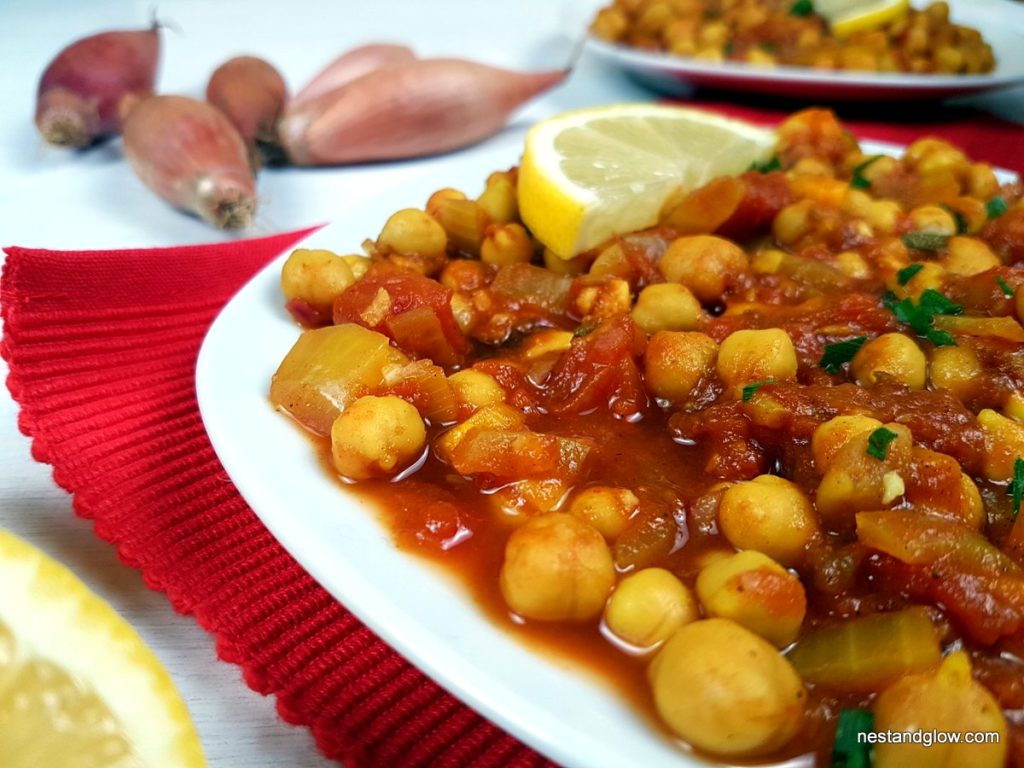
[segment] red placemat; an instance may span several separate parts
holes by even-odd
[[[243,502],[214,455],[199,418],[194,389],[194,363],[204,333],[222,305],[261,266],[305,235],[306,231],[243,242],[153,250],[65,252],[9,248],[0,287],[4,332],[1,350],[10,367],[8,386],[21,407],[19,426],[33,438],[33,457],[53,466],[55,480],[73,495],[76,513],[94,521],[97,534],[114,544],[123,562],[140,569],[148,586],[166,593],[177,611],[191,614],[216,637],[219,657],[242,666],[247,683],[259,693],[276,695],[282,718],[310,726],[323,753],[350,766],[483,766],[538,766],[551,764],[446,693],[387,646],[337,603],[285,552]],[[853,124],[864,137],[907,142],[925,133],[950,138],[974,156],[1018,169],[1024,137],[1018,127],[989,118],[973,118],[924,127]],[[782,113],[726,106],[723,112],[773,123]]]

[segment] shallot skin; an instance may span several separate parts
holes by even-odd
[[[296,108],[288,110],[279,127],[281,141],[292,162],[301,165],[327,165],[409,158],[441,153],[473,144],[500,131],[513,111],[524,102],[563,81],[569,70],[529,73],[519,73],[461,59],[425,59],[379,69]]]
[[[37,94],[35,122],[44,139],[54,145],[69,147],[85,147],[99,139],[119,133],[126,112],[139,101],[153,93],[160,50],[159,27],[155,24],[150,29],[110,31],[85,37],[64,48],[49,64],[41,77]]]
[[[277,141],[277,124],[284,109],[287,96],[287,88],[282,76],[271,64],[256,56],[240,56],[231,59],[217,68],[211,76],[206,91],[206,100],[222,111],[234,126],[248,146],[251,154],[258,164],[257,144],[275,145]]]
[[[134,108],[126,120],[123,131],[124,153],[133,169],[146,186],[175,207],[194,213],[219,228],[233,229],[250,226],[256,207],[255,183],[244,141],[226,117],[217,109],[206,102],[179,96],[162,95],[150,97]]]
[[[350,50],[336,58],[324,67],[291,99],[290,106],[296,107],[321,95],[353,81],[375,70],[412,61],[416,58],[415,53],[407,46],[385,43],[376,43],[360,46]]]

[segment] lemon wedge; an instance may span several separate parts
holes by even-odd
[[[815,0],[814,5],[816,12],[828,21],[834,35],[841,38],[850,36],[855,33],[880,27],[905,15],[909,9],[909,0]]]
[[[568,259],[616,235],[655,225],[665,201],[681,192],[694,189],[717,177],[738,174],[771,155],[775,142],[774,132],[695,109],[652,104],[619,104],[570,112],[541,121],[529,130],[519,172],[518,193],[521,217],[537,239],[562,259]]]
[[[0,687],[0,766],[11,768],[200,768],[205,765],[200,743],[188,713],[167,672],[137,634],[107,603],[93,593],[69,570],[29,544],[0,529]]]

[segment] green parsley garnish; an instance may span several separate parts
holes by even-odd
[[[805,17],[811,15],[814,11],[814,6],[812,0],[797,0],[790,6],[789,15],[797,17]]]
[[[935,233],[923,232],[912,232],[903,235],[901,239],[904,244],[909,248],[921,251],[928,251],[932,252],[937,251],[946,246],[950,236]]]
[[[772,379],[755,382],[747,385],[742,388],[742,402],[749,402],[757,391],[763,386],[775,383]]]
[[[874,731],[874,715],[870,711],[854,709],[843,709],[839,715],[830,764],[830,768],[871,768],[871,743],[859,741],[858,734]]]
[[[1018,457],[1015,459],[1013,469],[1013,478],[1007,489],[1007,494],[1012,496],[1013,510],[1013,518],[1015,521],[1020,512],[1022,500],[1024,502],[1024,459]]]
[[[871,456],[881,461],[886,459],[889,444],[897,437],[896,433],[884,427],[880,427],[872,432],[868,440],[868,444],[866,450],[867,455]]]
[[[966,234],[968,230],[968,222],[962,213],[955,210],[951,212],[957,227],[957,234]]]
[[[904,286],[919,272],[924,268],[924,265],[919,263],[913,263],[897,272],[897,278],[899,286]]]
[[[986,211],[989,219],[994,219],[1004,214],[1009,209],[1003,197],[997,196],[986,202]]]
[[[783,169],[781,163],[777,156],[772,156],[769,160],[762,162],[753,162],[750,166],[748,170],[753,171],[757,171],[764,174]]]
[[[581,338],[586,336],[594,330],[596,326],[581,326],[573,332],[573,338]]]
[[[937,346],[952,346],[956,344],[954,337],[948,332],[932,327],[935,315],[956,315],[962,312],[963,307],[953,302],[936,290],[929,288],[922,292],[917,304],[910,297],[897,301],[891,291],[883,295],[883,304],[894,313],[898,321],[910,326],[918,336],[926,338]]]
[[[1005,297],[1010,298],[1014,297],[1014,291],[1009,285],[1004,278],[998,276],[994,279]]]
[[[850,362],[867,340],[867,336],[861,336],[839,342],[826,344],[822,357],[819,363],[820,367],[830,374],[836,374],[841,371],[843,364]]]
[[[883,155],[877,155],[871,157],[859,164],[853,169],[850,182],[850,186],[859,189],[867,189],[871,187],[871,182],[862,174],[868,167],[883,157]]]

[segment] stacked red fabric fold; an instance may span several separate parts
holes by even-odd
[[[165,592],[178,612],[190,613],[216,637],[219,656],[241,666],[252,689],[276,696],[283,719],[309,725],[324,753],[351,766],[540,766],[548,762],[459,702],[390,649],[333,599],[278,544],[242,500],[215,457],[198,414],[193,380],[196,356],[204,334],[220,308],[256,270],[307,233],[298,232],[242,242],[155,250],[68,252],[8,248],[0,293],[4,326],[2,353],[10,366],[9,389],[21,405],[20,427],[33,438],[33,456],[53,466],[55,480],[73,495],[76,513],[94,521],[98,535],[115,545],[123,562],[141,570],[149,587]],[[975,157],[1015,169],[1020,167],[1021,129],[986,117],[926,129],[854,124],[865,137],[907,142],[925,133],[949,138]],[[724,112],[765,122],[777,121],[782,114],[728,107]]]

